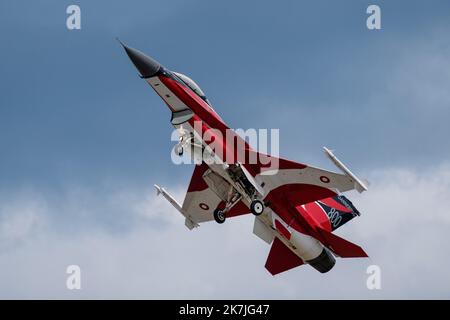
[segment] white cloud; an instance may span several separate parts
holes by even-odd
[[[68,208],[45,199],[43,195],[31,194],[27,200],[22,195],[1,205],[2,239],[23,239],[11,250],[1,250],[0,255],[0,298],[256,298],[450,298],[448,267],[450,260],[446,255],[450,228],[450,215],[444,203],[450,193],[450,166],[442,166],[435,169],[421,172],[399,169],[379,170],[368,175],[372,183],[368,193],[350,196],[363,215],[344,226],[338,233],[348,239],[363,246],[372,259],[338,259],[336,266],[330,273],[323,275],[308,266],[301,267],[275,277],[270,276],[264,266],[269,247],[251,233],[253,216],[246,216],[228,220],[224,225],[204,224],[197,230],[189,231],[184,227],[183,220],[168,204],[157,198],[152,190],[133,192],[128,190],[95,197],[88,197],[80,200],[81,207],[90,218],[74,232],[66,233],[64,223],[51,223],[56,214],[54,208]],[[106,224],[91,228],[88,224],[95,221],[100,213],[111,211],[115,207],[119,207],[119,212],[129,209],[126,217],[134,221],[127,232],[120,232]],[[79,264],[82,271],[82,291],[70,291],[65,288],[65,268],[70,264]],[[372,263],[382,267],[382,291],[369,291],[366,287],[366,267]],[[172,188],[180,201],[183,197],[182,188]],[[77,212],[75,201],[71,202],[69,213]],[[65,202],[65,197],[52,197],[52,201]],[[68,214],[59,210],[58,215]]]
[[[21,194],[12,203],[2,197],[0,208],[0,250],[4,250],[19,244],[32,238],[45,226],[45,219],[46,202],[37,195]]]
[[[393,231],[400,227],[413,224],[439,223],[444,224],[450,224],[450,213],[445,205],[445,201],[450,195],[450,166],[445,165],[432,169],[425,169],[419,173],[403,169],[395,169],[381,170],[371,173],[371,180],[376,181],[369,193],[365,194],[359,198],[359,205],[363,211],[371,211],[378,207],[377,212],[370,213],[376,215],[376,219],[364,220],[362,222],[366,236],[380,236]]]
[[[155,197],[156,192],[154,189],[150,189],[145,192],[138,194],[135,192],[119,192],[114,194],[109,198],[112,204],[120,207],[125,210],[131,210],[134,215],[152,221],[163,221],[167,223],[175,223],[179,222],[179,215],[172,210],[167,210],[167,201],[162,197]],[[183,202],[185,192],[181,188],[177,188],[174,190],[168,190],[175,198],[175,199],[181,203]]]

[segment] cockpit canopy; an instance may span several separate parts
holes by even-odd
[[[198,85],[192,79],[185,75],[180,73],[174,72],[173,73],[184,83],[201,98],[211,107],[212,107],[211,104],[204,93]]]
[[[185,75],[180,73],[174,72],[173,73],[175,74],[192,90],[198,95],[201,97],[205,97],[205,95],[201,89],[192,79]]]
[[[210,109],[215,115],[215,117],[223,121],[213,108],[210,102],[204,93],[201,89],[192,79],[187,76],[183,74],[171,71],[172,76],[174,80],[185,85],[189,88],[203,100],[207,103]],[[186,109],[172,113],[172,118],[171,120],[173,125],[179,125],[191,119],[194,113],[190,109]]]

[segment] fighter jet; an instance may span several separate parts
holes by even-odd
[[[324,152],[342,173],[328,171],[308,165],[261,153],[251,147],[247,141],[231,130],[213,108],[205,94],[197,84],[186,75],[171,71],[152,58],[139,51],[121,43],[131,61],[138,70],[140,75],[161,98],[171,111],[171,123],[178,133],[179,141],[175,148],[176,152],[181,158],[187,152],[197,161],[182,205],[163,188],[155,185],[157,192],[165,197],[184,218],[186,227],[192,230],[202,223],[215,220],[219,224],[224,223],[226,219],[250,213],[255,215],[253,233],[271,246],[265,267],[271,274],[275,275],[301,265],[309,265],[321,273],[329,272],[335,264],[335,257],[346,258],[368,257],[361,247],[342,238],[332,232],[360,214],[351,201],[341,193],[355,189],[360,193],[367,190],[368,182],[360,179],[354,174],[328,149],[324,147]]]

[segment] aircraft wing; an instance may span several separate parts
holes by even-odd
[[[203,179],[203,175],[209,167],[204,162],[200,165],[196,165],[184,200],[182,206],[182,210],[186,216],[190,218],[193,221],[197,223],[213,220],[212,211],[220,204],[221,200],[208,186]]]
[[[367,189],[358,178],[345,167],[347,171],[343,174],[326,170],[284,159],[271,156],[265,156],[275,168],[273,169],[260,166],[255,178],[264,189],[265,196],[268,196],[268,200],[281,197],[288,200],[294,206],[302,205],[330,197],[333,197],[340,193],[351,190],[357,190],[361,192]]]
[[[186,218],[189,223],[185,223],[188,228],[193,229],[189,226],[195,226],[200,223],[214,220],[213,211],[217,208],[223,209],[225,205],[224,201],[210,189],[203,178],[203,176],[208,169],[208,167],[204,162],[200,165],[196,165],[184,200],[182,205],[177,208]],[[226,215],[227,217],[231,217],[249,213],[249,210],[245,204],[240,200]]]
[[[217,208],[223,209],[225,205],[224,201],[210,189],[203,178],[203,176],[209,167],[204,162],[200,165],[196,165],[182,206],[182,210],[188,218],[197,223],[200,223],[213,220],[213,211]],[[226,215],[227,217],[231,217],[249,213],[249,210],[245,204],[240,200]]]

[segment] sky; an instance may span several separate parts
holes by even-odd
[[[369,299],[450,298],[450,256],[450,212],[443,203],[450,195],[450,149],[448,120],[450,116],[450,3],[446,1],[277,1],[178,1],[40,1],[6,0],[0,2],[0,91],[0,299],[34,298],[91,299],[105,298],[246,299]],[[285,158],[329,169],[335,169],[321,151],[327,145],[357,173],[371,181],[370,190],[362,195],[352,192],[347,195],[363,214],[338,230],[339,235],[361,245],[371,255],[369,259],[338,259],[334,270],[322,275],[307,265],[273,277],[263,267],[270,247],[252,234],[253,219],[250,215],[228,220],[224,225],[205,224],[193,231],[186,230],[182,216],[154,193],[153,184],[162,185],[182,201],[193,166],[172,164],[170,154],[172,147],[170,113],[157,95],[141,80],[115,37],[155,58],[169,69],[187,74],[201,86],[216,110],[231,128],[280,128],[280,154]],[[66,29],[66,8],[73,3],[81,7],[81,30]],[[66,289],[66,267],[73,264],[81,266],[81,290]],[[381,30],[366,29],[367,8],[372,3],[381,7]],[[368,290],[366,269],[377,264],[381,271],[381,290]]]

